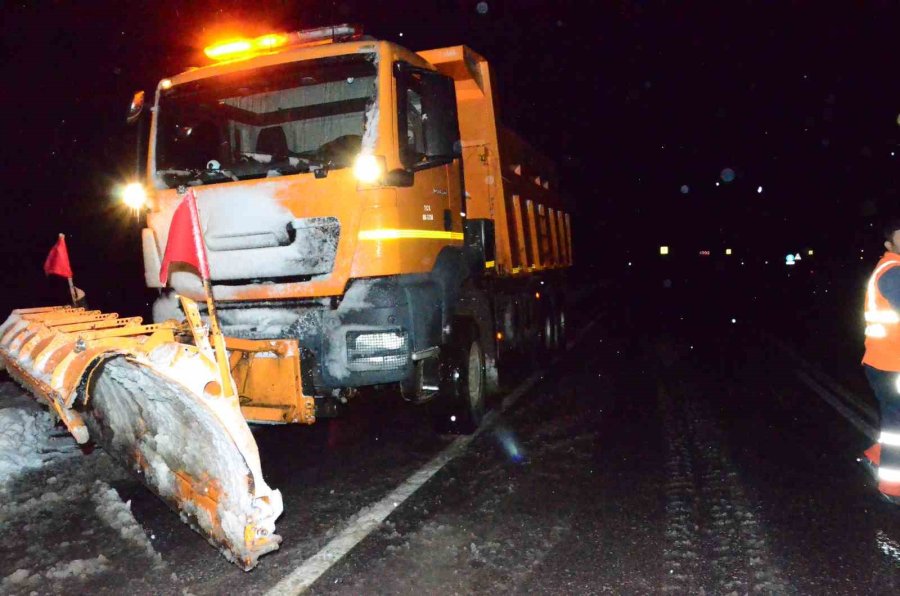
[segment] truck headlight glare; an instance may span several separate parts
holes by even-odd
[[[122,190],[122,200],[128,207],[134,210],[139,210],[144,208],[147,202],[147,196],[143,185],[137,182],[133,182],[126,185]]]
[[[366,154],[359,154],[356,159],[353,166],[353,171],[354,175],[359,182],[366,184],[373,184],[378,182],[381,178],[384,172],[384,166],[382,158],[374,155]]]

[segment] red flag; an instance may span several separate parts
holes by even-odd
[[[173,262],[183,262],[191,265],[197,269],[203,280],[209,280],[210,275],[206,251],[199,222],[199,215],[195,196],[191,188],[186,194],[174,212],[169,231],[168,238],[160,270],[160,281],[163,285],[167,285],[169,264]]]
[[[71,279],[73,275],[71,268],[64,234],[60,234],[57,242],[50,251],[45,261],[44,266],[45,274],[50,275],[52,274]]]

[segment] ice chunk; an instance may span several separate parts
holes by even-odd
[[[76,576],[84,576],[97,574],[106,571],[110,561],[102,554],[96,558],[90,559],[77,559],[67,562],[62,562],[58,563],[45,572],[45,576],[50,579],[64,579]]]

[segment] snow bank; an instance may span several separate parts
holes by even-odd
[[[33,400],[11,383],[1,383],[0,388],[0,489],[4,488],[14,477],[28,470],[40,468],[50,461],[63,457],[76,451],[74,440],[69,437],[53,438],[54,422],[49,413]]]

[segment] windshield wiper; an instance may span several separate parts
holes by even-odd
[[[199,180],[199,170],[187,169],[179,169],[173,168],[171,169],[157,170],[156,175],[158,177],[168,186],[172,186],[173,183],[180,185],[190,183],[188,182]]]
[[[169,186],[171,186],[170,181],[180,185],[195,182],[203,183],[213,181],[209,178],[227,178],[233,181],[241,180],[233,173],[229,170],[225,169],[210,170],[188,169],[172,169],[159,170],[155,173]]]
[[[320,171],[327,172],[328,164],[322,161],[308,157],[290,156],[285,160],[274,165],[273,169],[283,174],[288,173],[295,173],[314,172],[318,178]]]

